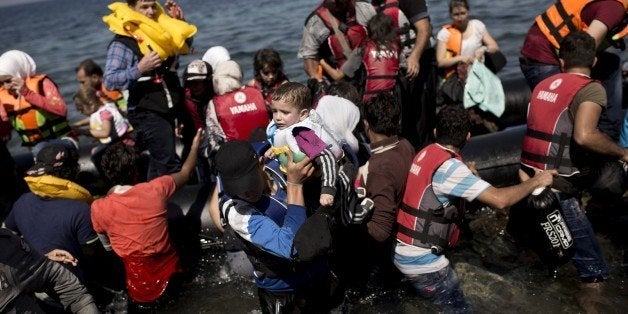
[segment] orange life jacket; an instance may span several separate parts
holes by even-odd
[[[105,89],[104,84],[101,88],[101,92],[103,92],[107,97],[115,102],[121,98],[122,98],[122,94],[118,91]]]
[[[127,111],[127,104],[126,100],[121,92],[116,90],[109,90],[105,88],[104,84],[102,84],[101,87],[100,91],[111,101],[113,101],[121,112],[126,113]],[[101,101],[106,104],[107,100],[108,99],[102,99],[101,97]]]
[[[452,58],[461,54],[462,42],[462,32],[450,24],[447,24],[442,27],[446,29],[451,33],[446,44],[446,58]],[[450,67],[452,68],[446,70],[445,74],[445,78],[449,78],[455,71],[455,66]]]
[[[588,4],[597,0],[559,0],[540,15],[535,18],[536,22],[541,31],[552,45],[557,49],[560,47],[560,43],[570,32],[579,30],[586,31],[589,27],[582,21],[581,14],[582,9]],[[621,2],[625,10],[628,9],[628,1],[624,0],[615,0]]]
[[[32,146],[45,139],[59,138],[66,135],[72,131],[66,118],[54,114],[37,108],[29,103],[21,96],[15,97],[9,93],[6,89],[0,87],[0,101],[9,115],[14,129],[20,136],[23,142],[23,146]],[[24,83],[27,88],[40,94],[43,94],[43,82],[47,75],[36,75],[26,79]]]

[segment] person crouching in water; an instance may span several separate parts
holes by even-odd
[[[515,186],[496,188],[479,178],[473,166],[469,166],[463,162],[459,153],[469,138],[470,123],[466,109],[455,105],[447,105],[437,114],[434,134],[437,142],[422,149],[414,158],[409,171],[401,207],[397,214],[398,231],[394,257],[394,263],[403,275],[409,279],[421,297],[428,299],[448,312],[471,312],[469,305],[465,299],[455,272],[450,262],[444,255],[446,249],[455,246],[459,232],[456,222],[462,213],[456,205],[460,199],[468,201],[478,200],[494,208],[503,209],[516,203],[531,193],[537,188],[552,185],[554,171],[540,172],[529,180]]]
[[[221,218],[225,232],[231,232],[243,245],[250,261],[254,267],[254,279],[257,286],[260,305],[263,313],[324,313],[329,305],[328,298],[329,291],[325,285],[326,259],[302,265],[297,264],[293,260],[294,242],[295,236],[306,220],[306,211],[303,193],[303,183],[314,173],[314,168],[307,157],[297,163],[293,163],[291,151],[287,152],[286,195],[285,203],[277,200],[269,195],[264,179],[262,159],[256,154],[250,143],[243,141],[232,141],[222,144],[215,157],[216,166],[223,192],[220,197],[219,205]]]
[[[78,110],[83,114],[90,117],[73,124],[73,126],[89,125],[89,130],[88,134],[98,140],[100,144],[92,149],[92,161],[99,173],[103,175],[100,163],[102,156],[106,147],[113,142],[120,141],[126,145],[130,146],[134,146],[135,142],[131,136],[133,129],[127,119],[123,116],[114,102],[105,94],[88,85],[82,85],[79,90],[74,96],[73,99]]]
[[[258,50],[254,57],[254,79],[248,82],[248,86],[254,87],[261,91],[264,97],[266,105],[269,106],[272,100],[273,93],[284,83],[288,82],[288,78],[283,71],[283,62],[278,52],[270,48],[266,48]]]
[[[91,219],[96,232],[108,238],[112,248],[121,258],[125,266],[128,295],[138,308],[152,308],[161,304],[175,294],[181,281],[182,269],[179,258],[173,246],[168,232],[167,209],[167,200],[187,182],[196,165],[197,157],[195,153],[189,154],[179,172],[161,176],[144,183],[134,184],[137,176],[136,155],[133,148],[120,143],[115,143],[106,149],[102,159],[102,168],[107,178],[114,184],[106,197],[93,201],[91,209]],[[193,141],[191,151],[196,153],[204,131],[199,129]]]

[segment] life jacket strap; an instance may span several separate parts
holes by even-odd
[[[563,141],[563,134],[567,137],[566,140],[571,140],[571,137],[566,134],[567,133],[562,133],[561,135],[557,135],[551,134],[536,130],[528,128],[526,132],[527,136],[545,141],[554,143],[559,144]]]
[[[411,207],[406,204],[402,204],[401,210],[406,213],[415,217],[425,220],[425,225],[428,225],[428,218],[429,222],[433,222],[437,223],[444,224],[454,223],[455,221],[451,219],[446,218],[443,216],[438,216],[434,215],[435,209],[430,209],[426,211],[421,210]],[[425,228],[426,230],[429,228]]]
[[[396,78],[396,75],[369,75],[371,76],[366,76],[367,79],[387,79]]]
[[[374,90],[366,91],[365,90],[364,95],[374,94],[378,94],[382,93],[391,92],[394,90],[392,89],[376,89]]]
[[[402,225],[398,225],[398,232],[399,232],[417,241],[418,242],[413,241],[413,245],[415,245],[426,248],[431,248],[432,245],[437,245],[443,247],[448,247],[448,241],[437,236],[433,235],[430,235],[426,232],[430,229],[426,225],[423,232],[419,232],[415,230],[410,229]]]
[[[555,38],[556,42],[560,43],[564,37],[560,33],[561,29],[567,25],[569,32],[573,32],[578,30],[572,20],[574,16],[567,13],[561,1],[557,1],[554,6],[555,6],[558,13],[564,21],[557,25],[553,25],[552,22],[546,12],[541,14],[541,18],[548,29],[551,35]]]
[[[530,152],[524,151],[522,151],[522,158],[535,162],[541,163],[549,165],[555,165],[556,160],[557,162],[556,156],[547,156],[536,154]],[[560,165],[560,166],[569,167],[573,167],[573,166],[570,160],[565,158],[561,158]],[[553,168],[557,168],[559,167],[555,167]]]

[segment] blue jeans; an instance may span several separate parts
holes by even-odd
[[[470,305],[465,300],[464,295],[461,289],[459,280],[450,264],[437,272],[417,275],[412,277],[408,277],[420,296],[431,301],[435,305],[442,307],[445,313],[471,313]]]
[[[593,229],[584,211],[580,209],[579,200],[575,197],[571,197],[565,198],[564,194],[558,193],[558,196],[565,221],[569,228],[573,239],[575,252],[572,260],[577,270],[582,281],[588,282],[599,281],[608,277],[609,269],[604,259]]]
[[[623,124],[622,125],[619,143],[621,147],[628,148],[628,110],[626,110],[624,114]]]
[[[180,171],[180,160],[175,151],[175,146],[174,123],[172,119],[168,119],[159,114],[148,111],[141,112],[135,112],[129,115],[131,124],[141,133],[140,137],[143,145],[150,153],[147,179],[150,180],[160,176]]]
[[[617,55],[605,51],[597,54],[597,62],[592,71],[591,77],[602,82],[607,94],[607,105],[601,116],[598,124],[598,128],[613,139],[618,141],[623,117],[622,104],[622,83],[620,59]]]
[[[598,54],[597,62],[591,73],[591,78],[601,81],[607,93],[607,104],[606,108],[602,113],[599,120],[598,128],[613,139],[618,141],[623,116],[622,113],[622,81],[620,69],[620,61],[618,56],[609,52],[602,52]],[[520,64],[520,68],[528,83],[531,90],[539,83],[545,79],[560,72],[560,67],[557,65],[552,65],[537,63]]]
[[[520,64],[520,68],[523,74],[526,79],[531,90],[533,90],[540,82],[549,77],[556,74],[560,73],[560,67],[557,65],[552,65],[542,64]]]

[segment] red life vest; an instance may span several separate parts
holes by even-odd
[[[460,155],[437,144],[430,144],[419,152],[414,158],[408,176],[402,206],[398,212],[397,217],[398,228],[397,239],[407,244],[419,247],[435,249],[439,252],[448,247],[453,247],[457,242],[459,231],[456,222],[459,215],[458,209],[454,206],[446,206],[439,201],[432,187],[432,178],[437,169],[446,161],[452,158],[462,160]]]
[[[261,92],[255,88],[248,86],[242,88],[223,95],[214,96],[213,101],[217,117],[221,127],[226,136],[226,141],[237,140],[248,140],[251,132],[255,129],[260,127],[265,129],[269,121],[268,113]]]
[[[264,87],[261,83],[261,82],[256,79],[255,78],[253,87],[254,87],[259,90],[262,94],[267,105],[270,105],[272,100],[271,101],[272,96],[277,89],[283,84],[289,80],[285,79],[278,79],[272,87]]]
[[[412,47],[415,42],[415,35],[413,27],[410,23],[405,15],[399,8],[399,2],[396,0],[387,0],[379,5],[375,5],[376,9],[381,12],[388,16],[392,19],[395,26],[398,34],[398,38],[402,46],[407,47]]]
[[[319,6],[314,12],[323,22],[330,32],[327,42],[332,55],[335,59],[334,63],[336,68],[340,68],[344,63],[348,56],[345,55],[341,42],[332,25],[332,18],[336,23],[340,31],[344,37],[348,45],[348,49],[354,50],[353,49],[362,45],[367,36],[367,31],[365,27],[357,23],[355,15],[355,5],[353,1],[349,4],[350,9],[347,18],[346,22],[342,22],[332,15],[330,11],[323,5]]]
[[[552,169],[557,169],[560,174],[572,175],[579,170],[571,164],[570,151],[572,144],[573,122],[569,116],[569,107],[577,92],[592,81],[590,78],[581,75],[565,73],[560,73],[545,79],[536,86],[530,99],[527,122],[527,131],[523,140],[521,160],[522,164],[541,170]]]
[[[383,49],[378,49],[373,41],[368,41],[365,47],[363,57],[363,64],[366,70],[366,79],[363,100],[365,101],[375,96],[376,94],[386,92],[392,92],[395,86],[397,73],[399,66],[399,55],[397,45],[393,45],[393,50]]]

